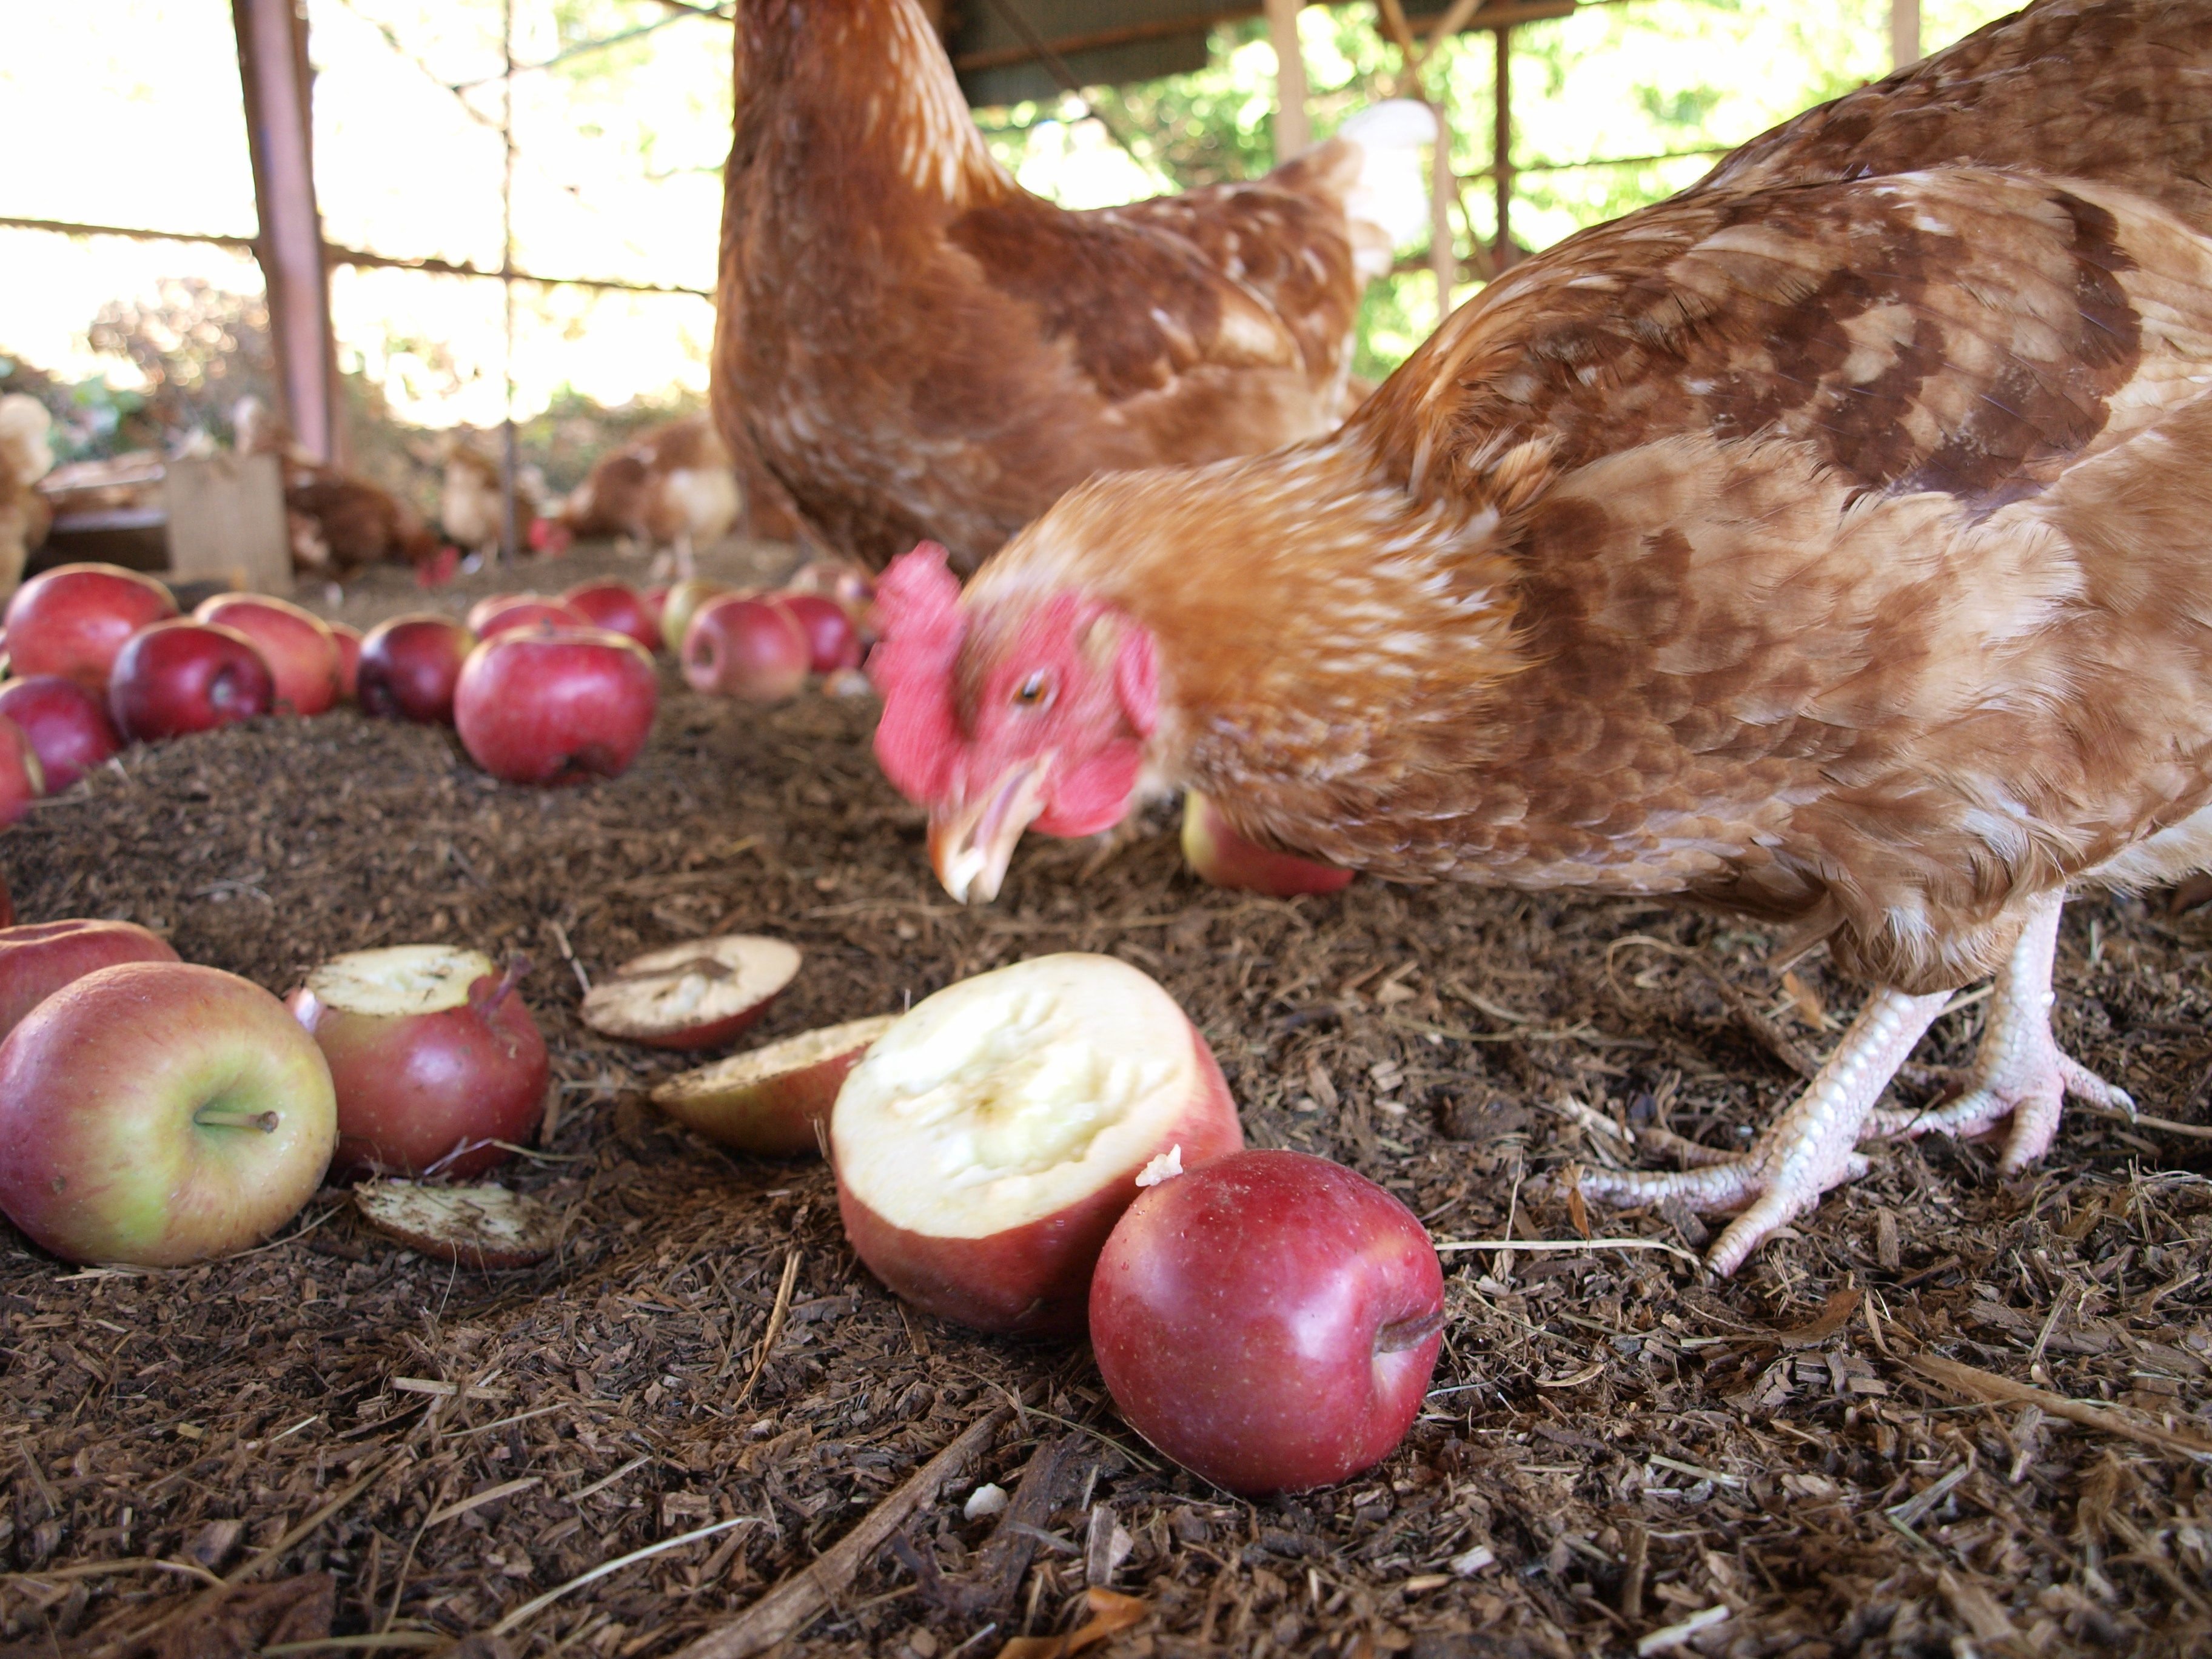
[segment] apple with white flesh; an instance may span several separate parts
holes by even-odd
[[[887,1015],[817,1029],[666,1079],[653,1089],[650,1097],[668,1116],[722,1146],[757,1157],[793,1157],[817,1152],[823,1146],[830,1115],[844,1078],[901,1016]]]
[[[277,708],[303,716],[318,715],[336,705],[340,695],[340,654],[336,639],[324,621],[289,601],[258,594],[226,593],[210,597],[193,611],[193,620],[234,629],[252,642],[268,665],[274,680]]]
[[[0,927],[0,1036],[3,1036],[42,1001],[64,986],[99,969],[133,961],[179,961],[178,952],[158,935],[137,924],[114,920],[70,919],[52,922]]]
[[[12,672],[20,676],[64,674],[102,695],[115,659],[126,641],[143,626],[179,615],[173,596],[164,584],[136,572],[106,564],[77,563],[57,567],[24,582],[8,601],[3,619]]]
[[[562,1231],[560,1213],[542,1201],[495,1185],[421,1185],[400,1180],[371,1179],[355,1188],[355,1206],[371,1225],[418,1252],[441,1261],[479,1271],[507,1270],[532,1265],[551,1255],[558,1246]]]
[[[696,610],[684,636],[680,660],[685,680],[695,690],[732,696],[750,701],[775,702],[793,695],[805,684],[811,653],[805,628],[787,607],[765,598],[732,594],[709,599]]]
[[[216,969],[178,962],[132,962],[96,969],[55,992],[25,1017],[0,1044],[0,1208],[40,1246],[70,1261],[174,1267],[244,1249],[269,1236],[297,1212],[320,1186],[336,1138],[336,1113],[330,1073],[319,1050],[276,998],[250,981]]]
[[[1194,871],[1211,884],[1280,897],[1337,892],[1354,879],[1354,871],[1265,848],[1244,837],[1230,825],[1212,800],[1193,790],[1186,793],[1181,839],[1183,854]]]
[[[335,1167],[340,1174],[356,1170],[465,1178],[507,1160],[512,1152],[495,1142],[522,1143],[541,1118],[550,1075],[548,1053],[533,1018],[515,988],[529,963],[517,956],[502,975],[482,952],[445,945],[416,945],[347,953],[319,964],[287,1004],[326,1057],[337,1091],[338,1137]]]
[[[659,696],[658,678],[648,653],[633,641],[604,629],[536,628],[501,633],[478,644],[464,663],[454,692],[453,721],[464,746],[481,768],[507,782],[537,785],[562,785],[618,775],[634,761],[650,735]]]
[[[109,716],[104,702],[78,682],[62,675],[46,674],[9,681],[0,687],[0,714],[21,727],[40,760],[47,793],[58,793],[70,787],[87,771],[103,763],[121,748],[123,740]]]
[[[649,651],[657,651],[662,645],[658,619],[649,612],[643,599],[635,590],[619,581],[582,583],[563,591],[559,601],[589,623],[629,636]]]
[[[797,949],[781,939],[750,935],[721,935],[666,947],[631,958],[590,988],[580,1005],[583,1023],[604,1035],[659,1048],[687,1052],[721,1043],[756,1022],[794,975],[802,959]]]
[[[261,653],[246,636],[228,627],[179,618],[154,623],[132,635],[116,657],[107,690],[111,716],[125,736],[140,743],[163,740],[269,714],[275,704],[275,680]]]
[[[1387,1457],[1419,1414],[1438,1354],[1444,1313],[1442,1273],[1428,1233],[1402,1203],[1364,1176],[1324,1159],[1286,1151],[1249,1151],[1158,1182],[1133,1203],[1107,1240],[1089,1291],[1089,1328],[1098,1367],[1121,1414],[1160,1451],[1197,1474],[1242,1496],[1303,1491],[1342,1480]]]
[[[0,715],[0,826],[16,823],[28,812],[32,802],[46,793],[43,767],[27,734],[11,720]]]
[[[848,1077],[830,1117],[832,1152],[845,1231],[860,1260],[893,1291],[926,1310],[988,1332],[1048,1335],[1082,1330],[1092,1267],[1110,1230],[1139,1192],[1138,1176],[1164,1156],[1193,1169],[1242,1146],[1235,1103],[1204,1037],[1165,990],[1138,969],[1110,957],[1068,952],[1016,963],[957,983],[916,1005]]]
[[[422,724],[452,724],[455,690],[463,665],[476,642],[470,632],[449,617],[434,613],[409,613],[377,623],[363,639],[356,694],[365,714],[381,718],[396,718]]]

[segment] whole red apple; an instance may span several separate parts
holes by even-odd
[[[630,637],[649,652],[659,650],[662,644],[658,620],[649,612],[641,596],[628,585],[613,580],[574,586],[559,595],[560,603],[579,614],[587,623]]]
[[[465,624],[480,641],[499,633],[549,623],[561,628],[590,625],[586,617],[557,600],[533,592],[489,595],[471,607]]]
[[[32,802],[46,793],[43,769],[27,735],[12,720],[0,715],[0,826],[15,823],[27,814]]]
[[[1343,1480],[1386,1457],[1417,1417],[1441,1346],[1443,1281],[1433,1245],[1419,1221],[1395,1198],[1358,1173],[1305,1153],[1257,1150],[1237,1153],[1155,1185],[1128,1207],[1104,1245],[1089,1293],[1090,1331],[1099,1369],[1121,1415],[1164,1455],[1229,1491],[1249,1496],[1300,1491]]]
[[[483,953],[441,945],[409,945],[348,953],[320,964],[287,1004],[328,1060],[336,1091],[338,1136],[335,1169],[416,1176],[434,1168],[441,1176],[464,1179],[507,1159],[513,1154],[493,1142],[520,1143],[542,1115],[550,1074],[549,1055],[532,1015],[514,988],[528,964],[519,957],[503,976]]]
[[[252,641],[268,665],[275,684],[277,708],[307,717],[327,712],[340,698],[340,648],[328,625],[310,612],[286,600],[259,594],[230,593],[210,597],[193,611],[195,621],[232,628]]]
[[[797,618],[809,642],[811,671],[820,675],[857,667],[863,657],[859,633],[847,611],[833,599],[815,593],[787,592],[770,596]]]
[[[4,623],[13,672],[24,677],[56,673],[73,678],[97,694],[104,692],[117,654],[131,635],[148,624],[178,615],[178,608],[167,586],[141,574],[110,565],[79,563],[57,567],[26,581],[7,602]]]
[[[1187,861],[1200,877],[1216,886],[1255,891],[1278,897],[1336,892],[1354,878],[1354,871],[1266,848],[1243,836],[1227,822],[1213,801],[1194,790],[1186,793],[1181,844]]]
[[[356,681],[356,696],[363,712],[376,717],[401,719],[422,724],[451,724],[455,690],[463,665],[476,641],[464,627],[444,615],[412,612],[377,623],[364,637]]]
[[[1139,1191],[1136,1178],[1157,1158],[1177,1150],[1183,1167],[1195,1167],[1243,1145],[1234,1103],[1205,1039],[1166,992],[1140,971],[1113,957],[1067,952],[1030,960],[962,981],[915,1006],[847,1076],[830,1119],[832,1150],[845,1232],[862,1261],[893,1291],[927,1310],[991,1332],[1066,1335],[1082,1330],[1092,1268],[1109,1231]]]
[[[488,772],[512,783],[561,784],[622,774],[639,753],[650,734],[658,700],[658,680],[649,655],[633,641],[601,629],[545,629],[503,634],[478,644],[464,663],[454,698],[454,722],[468,754]]]
[[[339,691],[342,698],[351,702],[356,698],[358,662],[364,635],[362,630],[342,622],[332,622],[328,624],[339,653]]]
[[[665,637],[665,621],[666,602],[672,591],[672,585],[650,586],[640,592],[641,602],[655,628],[662,630],[662,637],[651,649],[671,648]]]
[[[3,875],[0,875],[0,928],[15,926],[16,918],[11,894]]]
[[[777,701],[793,695],[805,684],[811,655],[805,632],[788,609],[765,599],[727,594],[708,600],[696,611],[684,635],[681,661],[685,680],[695,690],[763,702]]]
[[[158,935],[137,924],[114,920],[73,919],[45,923],[0,927],[0,1037],[3,1036],[49,995],[88,973],[125,961],[179,961],[177,952]]]
[[[74,678],[48,673],[0,684],[0,714],[19,725],[39,757],[48,793],[58,793],[68,787],[87,771],[103,763],[123,745],[103,702]]]
[[[131,962],[96,969],[55,992],[27,1014],[0,1045],[0,1207],[36,1243],[68,1261],[171,1267],[234,1251],[265,1237],[295,1213],[320,1185],[335,1141],[336,1115],[329,1070],[319,1049],[276,998],[250,981],[211,968],[176,962]]]
[[[276,700],[273,676],[257,647],[244,635],[227,627],[175,618],[150,625],[133,635],[116,658],[108,689],[110,713],[124,735],[134,741],[157,741],[269,714]]]

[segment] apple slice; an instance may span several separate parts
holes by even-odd
[[[422,1254],[443,1261],[481,1271],[511,1269],[532,1265],[550,1255],[559,1245],[560,1230],[558,1213],[543,1202],[495,1185],[447,1186],[422,1185],[402,1180],[374,1179],[358,1185],[354,1194],[356,1206],[368,1224]]]
[[[790,1157],[817,1152],[823,1144],[830,1113],[846,1075],[902,1017],[890,1014],[818,1029],[667,1079],[652,1091],[651,1099],[672,1118],[721,1145],[757,1156]]]
[[[757,1020],[796,972],[800,952],[781,939],[750,935],[721,935],[664,948],[631,959],[588,992],[580,1005],[584,1023],[601,1034],[665,1049],[690,1050],[709,1047],[726,1040]]]
[[[924,1310],[989,1332],[1069,1334],[1083,1329],[1091,1271],[1113,1224],[1139,1192],[1138,1178],[1157,1158],[1178,1152],[1182,1168],[1194,1168],[1243,1146],[1234,1102],[1205,1039],[1166,991],[1138,969],[1110,957],[1067,952],[1019,963],[957,983],[916,1005],[847,1078],[830,1121],[832,1151],[846,1234],[864,1263],[891,1290]]]

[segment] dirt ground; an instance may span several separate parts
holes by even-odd
[[[366,1229],[340,1192],[323,1193],[277,1240],[238,1258],[174,1272],[71,1268],[0,1231],[0,1655],[431,1652],[629,1655],[999,1655],[1012,1639],[1082,1631],[1106,1655],[1919,1655],[2204,1652],[2212,1634],[2212,1192],[2207,1188],[2212,915],[2171,895],[2076,903],[2065,920],[2057,1016],[2061,1041],[2172,1128],[2069,1111],[2052,1157],[2020,1180],[1945,1140],[1873,1147],[1873,1168],[1719,1285],[1700,1278],[1692,1217],[1571,1206],[1565,1165],[1636,1161],[1639,1129],[1735,1145],[1788,1096],[1795,1045],[1823,1048],[1860,994],[1816,960],[1777,974],[1766,932],[1657,908],[1357,883],[1341,896],[1283,902],[1206,888],[1184,871],[1167,826],[1113,853],[1031,837],[996,906],[955,909],[929,876],[919,817],[879,778],[867,750],[873,702],[809,696],[769,712],[689,694],[671,670],[653,744],[622,780],[547,793],[489,781],[446,733],[333,713],[133,750],[0,838],[21,918],[125,916],[281,994],[332,952],[428,939],[532,956],[526,994],[554,1052],[556,1103],[539,1150],[502,1173],[563,1216],[562,1250],[538,1268],[488,1275],[436,1265]],[[846,1248],[826,1168],[725,1156],[659,1119],[644,1093],[678,1059],[595,1037],[575,1018],[582,983],[648,946],[731,929],[777,933],[806,953],[800,975],[749,1042],[888,1011],[989,966],[1060,949],[1114,952],[1158,977],[1204,1029],[1238,1096],[1249,1141],[1338,1158],[1398,1193],[1444,1245],[1450,1322],[1428,1410],[1387,1463],[1337,1488],[1255,1506],[1165,1466],[1115,1415],[1085,1348],[986,1340],[901,1309]],[[543,569],[470,576],[432,603],[641,566],[596,549]],[[323,607],[359,623],[424,602],[394,573]],[[1923,1060],[1963,1062],[1979,1018],[1972,1005],[1942,1019]],[[1003,1517],[964,1520],[963,1500],[984,1480],[1016,1494]],[[711,568],[776,575],[787,550],[732,548]]]

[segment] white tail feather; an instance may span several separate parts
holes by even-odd
[[[1436,141],[1437,122],[1429,106],[1410,100],[1389,100],[1355,112],[1339,127],[1336,137],[1357,144],[1362,151],[1360,173],[1346,198],[1346,210],[1353,229],[1355,269],[1363,282],[1372,280],[1390,269],[1395,247],[1415,239],[1429,222],[1429,187],[1421,150]]]

